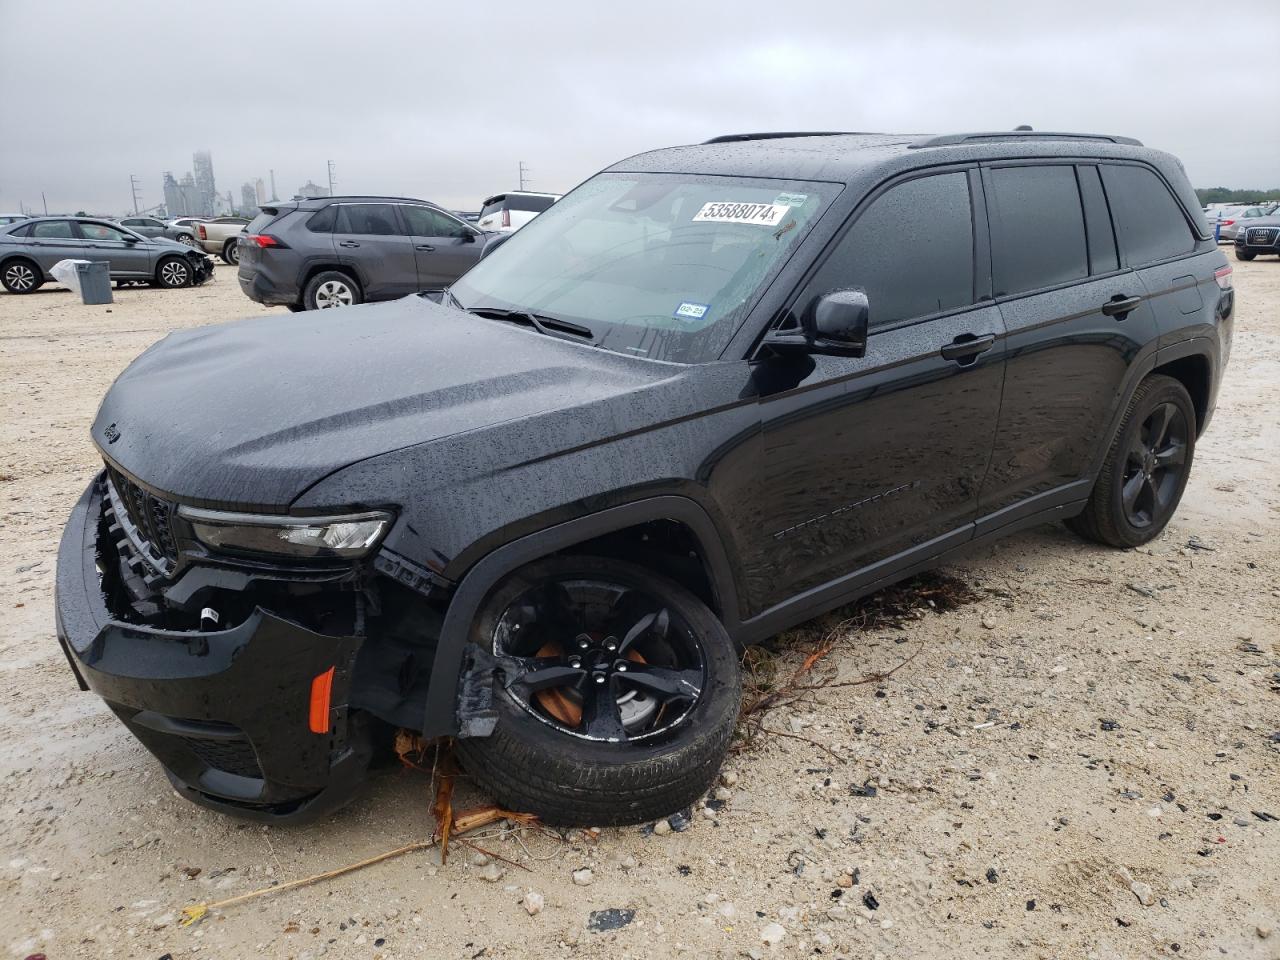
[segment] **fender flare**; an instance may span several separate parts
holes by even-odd
[[[472,623],[489,592],[504,577],[520,567],[566,547],[640,523],[663,519],[679,521],[691,529],[702,549],[722,613],[721,619],[730,636],[735,637],[740,629],[737,590],[720,534],[708,514],[696,501],[684,496],[665,495],[624,504],[561,523],[528,535],[497,548],[476,563],[458,583],[444,617],[430,675],[423,730],[425,736],[457,735],[461,727],[456,708],[464,657]]]

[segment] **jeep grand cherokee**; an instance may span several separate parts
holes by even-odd
[[[96,691],[194,802],[258,819],[307,817],[341,804],[361,782],[373,742],[392,726],[454,737],[469,772],[503,804],[563,824],[642,822],[688,804],[714,781],[738,713],[740,649],[976,545],[1034,524],[1062,520],[1088,539],[1127,549],[1159,536],[1178,504],[1228,360],[1233,300],[1231,269],[1214,242],[1178,160],[1123,137],[1024,132],[924,137],[877,135],[741,135],[633,156],[585,182],[457,281],[439,304],[423,297],[175,332],[140,356],[109,390],[91,432],[105,463],[75,508],[61,544],[57,582],[58,635],[82,687]]]

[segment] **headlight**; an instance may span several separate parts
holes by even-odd
[[[178,513],[190,523],[197,539],[212,550],[305,558],[358,558],[371,552],[389,528],[392,517],[384,511],[338,516],[296,518],[203,510],[183,506]]]

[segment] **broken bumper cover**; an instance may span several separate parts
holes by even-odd
[[[82,688],[96,692],[163,766],[175,788],[192,801],[226,813],[267,821],[300,820],[322,815],[347,802],[364,779],[370,753],[365,727],[349,721],[347,703],[352,668],[361,638],[322,635],[260,607],[235,626],[215,631],[165,630],[112,618],[98,573],[103,484],[98,477],[77,503],[64,533],[59,552],[55,602],[58,638]],[[332,669],[327,716],[313,701],[313,681]]]

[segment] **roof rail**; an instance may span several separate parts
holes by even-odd
[[[1084,133],[1020,130],[1009,131],[964,133],[950,134],[930,137],[911,143],[910,148],[914,149],[990,141],[1017,140],[1101,141],[1136,146],[1143,146],[1140,140],[1122,136]]]
[[[763,132],[721,135],[704,141],[705,144],[711,144],[763,140],[773,139],[853,135],[860,135],[855,133],[846,131],[811,131],[807,132]]]

